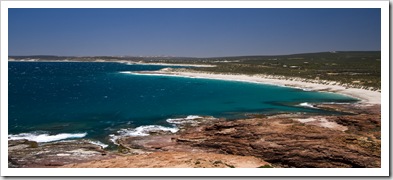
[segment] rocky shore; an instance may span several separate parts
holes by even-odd
[[[380,105],[370,104],[321,104],[316,107],[344,112],[348,115],[331,115],[327,116],[302,114],[278,114],[270,116],[252,115],[248,118],[230,121],[208,117],[203,117],[179,124],[179,129],[178,133],[162,132],[156,132],[150,136],[134,137],[123,137],[116,140],[119,145],[118,150],[114,151],[103,150],[100,146],[94,145],[84,141],[74,141],[39,144],[27,140],[9,141],[9,167],[71,167],[75,168],[82,167],[139,167],[143,168],[152,167],[192,167],[196,168],[207,167],[229,168],[252,167],[272,167],[281,168],[288,167],[305,168],[309,167],[326,168],[338,167],[347,168],[355,167],[372,168],[381,167],[381,116]]]
[[[34,141],[29,141],[24,139],[22,140],[8,140],[8,166],[11,168],[19,167],[23,168],[40,167],[57,167],[72,163],[79,163],[86,162],[94,160],[101,160],[110,158],[114,158],[116,155],[112,152],[103,150],[100,146],[92,144],[90,142],[82,140],[76,140],[64,141],[48,143],[38,143]]]
[[[159,71],[137,72],[123,72],[128,73],[166,75],[218,79],[262,83],[287,86],[317,91],[325,91],[339,93],[359,98],[361,102],[352,104],[319,104],[314,107],[332,111],[343,112],[343,115],[315,115],[298,113],[269,115],[249,114],[248,118],[229,121],[212,117],[202,117],[194,119],[173,119],[180,130],[175,133],[164,131],[150,132],[150,136],[122,137],[115,140],[118,145],[117,150],[108,150],[84,140],[78,140],[43,143],[25,140],[8,140],[8,166],[12,168],[44,167],[77,168],[127,168],[175,167],[194,168],[264,168],[268,167],[283,168],[289,167],[304,168],[312,167],[321,168],[377,168],[381,166],[381,94],[379,89],[369,89],[352,85],[340,84],[333,82],[266,75],[217,74],[180,68],[176,69],[165,68]]]

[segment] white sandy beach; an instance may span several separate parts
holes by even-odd
[[[198,72],[189,72],[185,71],[181,72],[174,72],[163,69],[159,71],[152,71],[141,73],[128,72],[134,74],[156,75],[171,76],[177,76],[197,78],[214,79],[226,80],[247,82],[267,84],[273,85],[284,86],[299,88],[307,90],[318,91],[332,92],[350,96],[358,99],[364,104],[381,104],[381,93],[377,91],[373,91],[364,89],[352,88],[348,88],[343,86],[330,84],[324,84],[283,79],[268,78],[262,75],[243,75],[221,74],[217,74]]]
[[[325,83],[307,82],[299,78],[296,79],[292,78],[278,78],[274,76],[263,75],[259,75],[221,74],[216,74],[203,72],[191,71],[174,71],[170,68],[165,68],[158,71],[150,71],[141,73],[131,72],[122,72],[125,73],[148,75],[178,76],[197,78],[214,79],[258,83],[299,88],[306,90],[319,91],[332,92],[350,96],[359,99],[364,104],[381,104],[381,92],[375,91],[364,89],[345,87],[331,82],[325,81]],[[214,67],[214,65],[192,64],[178,64],[156,63],[133,62],[127,61],[103,61],[97,60],[92,62],[111,62],[124,63],[132,65],[151,65],[174,66],[204,67]],[[80,61],[61,60],[59,61],[45,61],[27,60],[21,62],[82,62]],[[323,80],[319,81],[322,82]]]
[[[151,63],[137,62],[123,61],[119,61],[117,62],[124,63],[131,65],[149,65],[166,66],[176,66],[193,67],[217,67],[214,65],[196,64],[182,64],[166,63]]]

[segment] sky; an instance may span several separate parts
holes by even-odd
[[[120,9],[49,9],[15,8],[9,10],[9,55],[48,55],[71,56],[160,56],[203,57],[238,56],[249,55],[277,55],[316,52],[335,51],[379,51],[381,47],[381,9],[348,9],[344,8],[336,9],[320,8],[298,9],[272,9],[266,8],[240,9],[236,8],[228,9]]]

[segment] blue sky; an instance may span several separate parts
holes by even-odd
[[[9,9],[9,55],[59,55],[63,56],[118,55],[145,56],[164,55],[198,57],[235,56],[246,55],[273,55],[329,51],[357,51],[380,50],[381,38],[381,20],[380,9],[238,9],[233,9]]]

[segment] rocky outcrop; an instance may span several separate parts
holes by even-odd
[[[182,135],[179,144],[188,144],[199,148],[216,149],[219,153],[258,157],[276,165],[282,167],[380,167],[380,141],[375,137],[367,137],[359,135],[348,134],[344,132],[329,129],[316,126],[306,125],[286,119],[251,119],[231,122],[223,122],[213,125],[205,127],[204,131],[200,132],[191,131]],[[206,137],[203,139],[199,138],[202,136]]]
[[[362,113],[370,111],[364,111],[363,107],[359,107],[351,112],[355,115],[323,116],[324,120],[322,123],[303,123],[297,120],[298,118],[319,119],[312,116],[293,114],[278,115],[274,116],[231,121],[217,121],[213,123],[207,123],[201,124],[197,127],[187,128],[175,135],[170,136],[126,137],[122,138],[119,143],[125,148],[136,149],[149,152],[166,151],[188,152],[192,151],[245,156],[251,156],[259,158],[271,163],[276,167],[316,167],[320,168],[339,167],[380,167],[380,151],[381,146],[380,135],[380,114],[376,113]],[[329,105],[339,109],[342,105]]]
[[[25,140],[9,141],[9,167],[145,167],[217,167],[221,168],[228,167],[297,167],[302,168],[315,167],[319,168],[358,167],[376,168],[381,167],[381,121],[380,106],[376,105],[369,106],[328,104],[316,106],[321,108],[344,112],[343,115],[331,115],[281,114],[269,116],[255,116],[248,119],[229,121],[207,117],[183,119],[174,119],[180,129],[176,134],[165,132],[153,132],[151,136],[133,137],[122,137],[116,140],[119,145],[118,151],[104,151],[101,147],[82,140],[39,144],[35,142]]]
[[[105,159],[112,158],[115,156],[111,153],[103,150],[101,147],[82,140],[76,141],[69,141],[49,143],[40,144],[36,142],[32,141],[24,140],[8,140],[8,163],[9,167],[57,167],[72,163],[78,163],[85,162],[93,160],[100,160]]]
[[[97,161],[87,162],[89,163],[72,164],[64,166],[66,168],[70,167],[73,168],[116,168],[120,167],[127,168],[250,168],[267,167],[271,167],[268,163],[258,158],[250,156],[242,156],[228,155],[212,153],[198,153],[176,152],[155,152],[146,154],[122,157],[118,157],[113,159]]]

